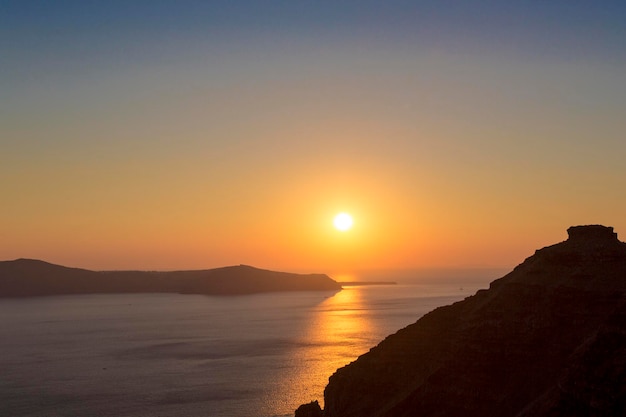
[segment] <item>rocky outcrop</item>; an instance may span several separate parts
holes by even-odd
[[[313,401],[310,403],[301,405],[295,412],[295,417],[323,417],[323,413],[320,406],[318,401]]]
[[[507,275],[493,282],[487,290],[482,290],[460,302],[437,309],[389,337],[351,364],[336,371],[325,390],[324,417],[495,416],[614,416],[626,414],[626,244],[619,241],[612,228],[594,225],[571,227],[567,241],[539,250]]]
[[[145,293],[149,292],[223,295],[233,295],[270,292],[293,291],[338,291],[342,286],[324,274],[297,274],[265,270],[243,265],[204,270],[159,272],[139,271],[111,271],[99,272],[56,265],[37,260],[20,259],[12,261],[0,261],[0,297],[22,297],[67,294],[108,293]]]

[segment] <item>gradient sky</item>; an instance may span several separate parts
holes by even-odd
[[[540,247],[565,240],[567,226],[598,223],[614,227],[623,241],[626,233],[626,4],[622,1],[413,1],[70,1],[0,0],[0,259],[33,258],[93,269],[192,269],[243,263],[272,269],[325,272],[381,268],[448,267],[513,267]],[[345,234],[332,229],[332,216],[341,210],[352,213],[356,226]]]

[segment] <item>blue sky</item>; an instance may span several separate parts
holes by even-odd
[[[534,1],[507,2],[487,1],[345,1],[339,2],[317,1],[248,1],[155,1],[5,1],[0,4],[2,43],[11,58],[26,63],[41,63],[44,70],[57,59],[85,59],[98,64],[107,59],[122,60],[158,59],[158,53],[176,54],[170,49],[193,49],[193,44],[206,47],[218,45],[231,46],[257,44],[270,49],[272,42],[306,45],[331,44],[339,40],[378,47],[397,44],[415,47],[509,51],[530,56],[553,55],[560,59],[583,60],[601,59],[623,63],[624,55],[622,44],[626,31],[623,22],[626,10],[623,2],[555,1],[550,2]]]

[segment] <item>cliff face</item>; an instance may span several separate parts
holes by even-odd
[[[325,417],[492,416],[606,416],[626,415],[626,244],[619,241],[611,228],[600,226],[579,226],[568,229],[569,237],[567,241],[539,250],[506,276],[493,282],[489,288],[452,305],[436,309],[413,324],[392,335],[351,364],[336,371],[325,390]]]

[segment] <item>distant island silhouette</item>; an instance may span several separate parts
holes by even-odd
[[[343,286],[378,286],[393,285],[397,285],[397,282],[393,281],[338,281],[339,284]]]
[[[108,293],[168,293],[222,295],[238,295],[271,292],[294,291],[341,291],[341,285],[324,274],[300,274],[271,271],[243,265],[201,270],[155,272],[151,271],[94,271],[57,265],[39,260],[27,259],[18,259],[10,261],[0,261],[0,297],[23,297],[57,295]]]
[[[489,288],[452,305],[438,308],[390,336],[352,363],[336,371],[330,378],[324,393],[324,411],[317,401],[302,405],[295,413],[296,417],[402,417],[425,416],[454,417],[541,417],[626,416],[626,243],[620,242],[610,226],[590,225],[568,228],[568,240],[539,250],[507,275],[492,282]]]

